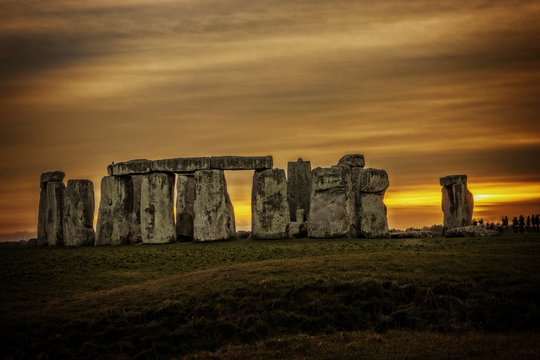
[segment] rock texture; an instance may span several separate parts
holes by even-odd
[[[440,183],[442,187],[442,208],[444,216],[444,232],[450,229],[472,225],[472,217],[474,205],[474,201],[473,196],[467,188],[467,175],[451,175],[440,179]]]
[[[190,157],[186,158],[176,158],[156,160],[152,161],[151,167],[154,172],[160,172],[183,173],[190,173],[199,170],[203,170],[210,169],[211,161],[210,157]]]
[[[131,175],[132,187],[132,199],[130,233],[128,240],[128,244],[137,244],[142,242],[141,217],[141,189],[142,177],[145,175]]]
[[[309,161],[304,161],[300,158],[295,162],[288,162],[287,173],[287,188],[291,222],[302,222],[307,221],[309,214],[311,191],[311,165]],[[303,210],[303,214],[302,218],[297,218],[298,210]]]
[[[178,241],[189,241],[193,240],[194,232],[193,228],[194,224],[195,212],[194,208],[195,202],[195,194],[196,190],[195,177],[191,175],[178,175],[176,182],[177,195],[176,202],[176,236]]]
[[[164,243],[173,242],[176,238],[176,233],[174,221],[174,175],[166,173],[152,173],[147,175],[142,176],[141,187],[141,228],[142,242],[147,244]]]
[[[271,155],[266,156],[215,156],[211,158],[211,169],[230,170],[254,170],[271,169],[273,166],[273,159]]]
[[[234,213],[233,207],[228,192],[223,170],[203,170],[195,172],[195,177],[196,191],[194,209],[195,213],[194,224],[194,241],[212,241],[233,239],[236,235]]]
[[[120,176],[127,175],[140,174],[144,174],[152,172],[152,161],[145,159],[137,159],[124,162],[114,163],[108,166],[107,170],[109,175]]]
[[[40,182],[41,185],[45,185],[49,182],[62,182],[65,176],[65,173],[61,171],[53,171],[49,172],[41,173]]]
[[[53,171],[49,172],[41,173],[40,180],[40,196],[38,212],[38,224],[36,246],[47,246],[48,244],[47,230],[48,216],[48,205],[47,201],[48,197],[47,192],[47,184],[50,182],[62,182],[65,176],[65,173],[61,171]]]
[[[67,183],[64,200],[63,225],[63,242],[65,246],[86,246],[94,244],[95,234],[93,226],[94,212],[94,194],[93,185],[90,180],[71,179]]]
[[[95,245],[123,245],[128,244],[131,229],[133,198],[133,188],[131,176],[105,176],[101,182],[101,198],[98,213],[98,217],[96,229],[96,234]]]
[[[334,238],[339,237],[354,236],[355,232],[353,219],[354,211],[354,198],[353,194],[350,168],[343,166],[336,166],[329,168],[315,168],[312,172],[312,186],[308,226],[308,236],[315,238]]]
[[[383,201],[385,192],[389,185],[388,175],[386,171],[377,169],[356,167],[352,169],[353,189],[355,200],[355,226],[358,237],[369,238],[385,238],[389,237],[389,233],[387,219],[387,210]]]
[[[63,245],[63,215],[64,205],[65,185],[60,181],[47,182],[46,219],[46,228],[47,242],[49,246],[59,246]]]
[[[365,165],[365,159],[363,154],[349,154],[345,155],[339,160],[338,165],[342,165],[351,167],[352,168],[358,167],[363,168]]]
[[[453,228],[446,231],[444,235],[448,238],[457,237],[482,237],[493,236],[499,234],[495,231],[490,231],[482,227],[478,226],[474,226],[470,225],[471,226],[457,227]]]
[[[258,239],[279,239],[288,237],[288,230],[290,219],[289,207],[287,199],[287,181],[284,169],[267,169],[269,170],[256,171],[253,178],[252,197],[252,237]]]

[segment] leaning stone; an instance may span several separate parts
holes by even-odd
[[[287,199],[287,182],[284,169],[267,169],[269,170],[256,171],[253,178],[252,197],[252,237],[258,239],[279,239],[288,237],[288,228],[290,220],[289,206]]]
[[[343,166],[336,166],[329,168],[315,168],[312,172],[312,187],[310,205],[310,212],[308,222],[308,236],[315,238],[331,238],[355,236],[355,232],[353,219],[354,209],[354,197],[352,189],[351,174],[350,168]]]
[[[365,166],[365,159],[363,154],[347,154],[340,158],[338,165],[344,165],[353,168],[357,167],[362,168]]]
[[[210,169],[211,161],[210,157],[189,157],[185,158],[176,158],[156,160],[152,161],[152,170],[156,172],[184,173],[188,173],[193,172],[199,170],[205,170]]]
[[[50,172],[46,172],[41,174],[40,181],[43,189],[47,186],[42,186],[49,182],[62,182],[65,176],[65,173],[61,171],[52,171]]]
[[[448,238],[457,237],[483,237],[492,236],[497,233],[493,231],[491,232],[484,228],[479,226],[475,226],[469,225],[471,226],[458,227],[450,229],[445,232],[444,236]]]
[[[180,241],[192,241],[194,235],[193,230],[195,214],[194,210],[196,185],[194,176],[190,175],[177,175],[177,180],[176,187],[177,191],[176,206],[176,238]]]
[[[306,221],[309,215],[310,200],[311,194],[311,165],[309,161],[304,161],[300,158],[295,162],[288,162],[287,173],[288,178],[287,182],[288,200],[289,204],[291,221],[297,221],[302,222]],[[301,218],[297,216],[298,210],[305,210]]]
[[[174,219],[174,183],[175,179],[174,175],[165,173],[154,173],[142,176],[141,189],[141,226],[142,242],[148,244],[173,242],[176,238]]]
[[[473,196],[468,189],[466,181],[467,177],[464,175],[455,175],[440,179],[440,184],[449,184],[442,187],[442,207],[444,218],[444,232],[452,228],[468,226],[472,224],[472,218],[474,207],[474,200]]]
[[[131,217],[130,234],[128,240],[128,244],[138,244],[142,242],[141,217],[141,189],[142,177],[145,175],[132,175],[130,176],[132,183],[132,198]]]
[[[145,159],[137,159],[133,160],[129,160],[129,161],[110,164],[107,169],[109,175],[119,176],[137,174],[144,174],[152,172],[152,161]]]
[[[101,182],[101,198],[98,213],[98,217],[96,229],[96,236],[95,245],[127,245],[130,235],[133,200],[133,190],[132,179],[128,176],[105,176]]]
[[[273,166],[273,159],[271,155],[266,156],[215,156],[211,158],[211,169],[230,170],[254,170],[271,169]]]
[[[227,189],[225,177],[223,170],[204,170],[195,172],[195,176],[196,192],[194,208],[195,215],[194,222],[194,240],[202,242],[207,241],[226,240],[235,238],[236,233],[233,207]]]
[[[90,180],[74,180],[69,180],[65,191],[64,204],[63,229],[64,245],[69,246],[79,246],[94,245],[95,235],[93,226],[94,212],[94,194],[93,185]]]
[[[387,172],[384,170],[369,168],[356,168],[352,170],[353,176],[353,180],[355,191],[366,193],[384,194],[384,193],[389,186],[389,181]]]
[[[59,246],[63,245],[63,219],[64,203],[65,187],[63,182],[47,182],[47,221],[46,226],[47,242],[49,246]]]

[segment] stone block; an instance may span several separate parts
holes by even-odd
[[[199,170],[205,170],[210,169],[211,163],[210,157],[188,157],[184,158],[178,158],[164,159],[156,160],[152,161],[152,170],[155,172],[186,173],[190,173]]]
[[[146,244],[167,243],[173,242],[176,238],[176,234],[174,220],[174,189],[175,179],[174,175],[166,173],[153,173],[142,176],[141,181],[141,196],[140,200],[141,212],[141,228],[142,242]]]
[[[95,235],[93,226],[94,212],[94,194],[93,185],[90,180],[78,179],[70,179],[67,183],[64,200],[63,230],[64,246],[83,246],[94,245]]]
[[[343,165],[348,166],[352,168],[357,168],[355,167],[363,168],[365,165],[365,159],[363,154],[347,154],[340,158],[338,165]]]
[[[64,207],[65,185],[59,181],[47,182],[47,209],[46,226],[47,242],[49,246],[63,246],[63,215]]]
[[[309,215],[310,200],[311,194],[311,165],[309,161],[304,161],[300,158],[295,162],[289,162],[287,169],[287,178],[288,176],[287,184],[288,198],[291,221],[296,221],[301,222],[306,221]],[[305,210],[302,218],[297,218],[297,210]]]
[[[146,174],[152,172],[152,161],[145,159],[136,159],[123,162],[115,163],[108,166],[107,170],[109,176],[121,176],[137,174]]]
[[[131,177],[127,176],[105,176],[101,182],[101,194],[96,231],[95,245],[125,245],[129,243],[132,217],[133,195],[133,186]]]
[[[195,177],[192,175],[177,175],[176,190],[177,188],[176,209],[176,236],[178,241],[189,241],[193,240],[194,232],[193,228],[194,224],[195,212],[194,207],[195,203],[196,189]]]
[[[215,156],[211,158],[211,169],[230,170],[254,170],[271,169],[273,166],[273,159],[271,155],[266,156]]]

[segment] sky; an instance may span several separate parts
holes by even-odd
[[[138,158],[154,159],[190,156],[233,155],[273,155],[275,167],[284,168],[299,157],[311,161],[312,167],[331,165],[346,153],[364,153],[367,167],[386,169],[391,182],[385,197],[390,228],[442,224],[440,177],[452,174],[468,174],[470,191],[475,195],[475,217],[490,220],[540,211],[540,3],[536,1],[466,1],[384,0],[380,1],[254,0],[201,0],[159,1],[126,0],[62,1],[0,0],[0,235],[0,240],[30,237],[36,232],[40,172],[62,169],[67,179],[86,178],[93,180],[99,204],[99,185],[109,163]],[[235,208],[238,228],[249,228],[252,172],[226,172],[231,197]]]

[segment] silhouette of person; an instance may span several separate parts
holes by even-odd
[[[476,219],[473,219],[473,226],[477,226],[478,223]]]
[[[512,220],[512,226],[514,233],[517,233],[518,231],[518,221],[517,217],[514,217]]]
[[[531,228],[531,216],[527,216],[526,226],[527,232],[529,232]]]
[[[519,217],[519,232],[522,233],[524,232],[524,223],[525,225],[524,217],[525,216],[521,215]]]

